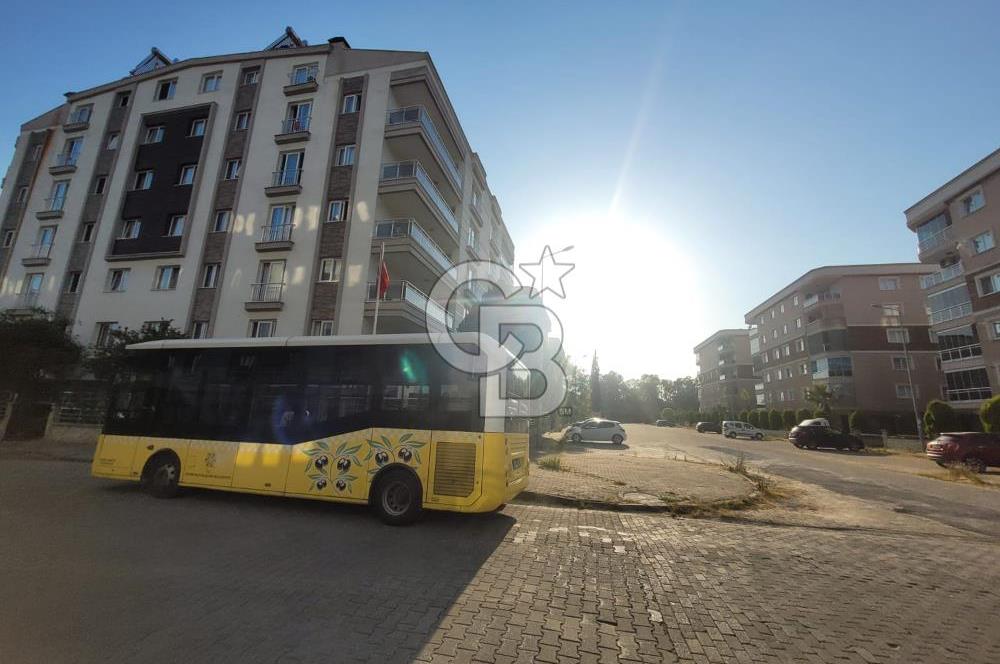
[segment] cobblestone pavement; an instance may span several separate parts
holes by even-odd
[[[41,662],[501,662],[925,662],[1000,662],[1000,545],[984,538],[937,538],[737,524],[662,516],[513,505],[494,515],[430,514],[414,528],[383,527],[363,509],[330,504],[193,490],[174,501],[158,501],[142,495],[133,485],[92,480],[83,464],[5,459],[0,466],[0,658],[6,664]]]

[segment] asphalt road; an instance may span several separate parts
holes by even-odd
[[[918,472],[934,473],[941,469],[928,460],[912,456],[873,456],[828,450],[799,450],[784,441],[755,441],[725,438],[717,434],[700,434],[692,429],[627,424],[630,448],[640,453],[660,454],[670,452],[709,461],[731,458],[743,454],[748,462],[772,474],[819,486],[837,493],[880,503],[898,512],[926,517],[956,528],[1000,538],[1000,488],[967,485],[918,476]],[[991,469],[991,475],[997,475],[997,469]]]

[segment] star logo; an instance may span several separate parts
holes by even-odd
[[[543,250],[539,261],[535,263],[524,263],[518,264],[522,271],[531,276],[530,297],[540,296],[547,290],[559,297],[565,299],[565,292],[562,279],[576,267],[574,263],[560,263],[555,260],[556,253],[560,253],[572,249],[572,245],[558,252],[553,252],[550,246],[546,245]]]

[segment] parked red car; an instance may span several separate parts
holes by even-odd
[[[988,466],[1000,466],[1000,435],[988,433],[968,432],[960,433],[943,433],[927,445],[926,456],[940,465],[963,464],[975,472],[985,472]]]

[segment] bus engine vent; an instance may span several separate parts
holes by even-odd
[[[472,494],[475,480],[476,450],[476,443],[447,442],[436,443],[433,492],[438,495],[460,497],[466,497]]]

